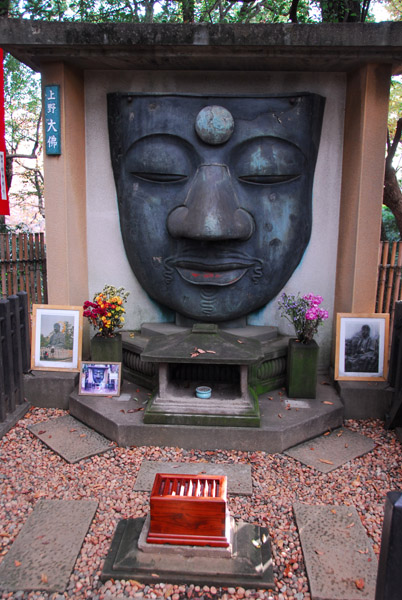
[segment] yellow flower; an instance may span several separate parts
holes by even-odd
[[[121,317],[120,320],[122,322],[126,321],[125,320],[124,317]]]
[[[102,316],[101,319],[103,322],[106,322],[106,317],[104,316]]]

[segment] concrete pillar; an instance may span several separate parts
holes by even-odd
[[[376,295],[384,171],[384,164],[391,66],[370,64],[348,75],[345,121],[342,189],[341,194],[340,227],[338,249],[335,304],[335,312],[374,312]]]
[[[48,277],[49,304],[64,305],[82,305],[84,300],[88,299],[88,273],[86,224],[86,181],[85,158],[85,115],[83,74],[72,69],[63,63],[54,63],[46,66],[42,73],[42,85],[60,85],[61,117],[61,156],[44,156],[46,220],[47,265]]]

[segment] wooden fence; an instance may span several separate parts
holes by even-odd
[[[30,405],[24,401],[23,374],[29,371],[30,367],[29,317],[28,296],[26,292],[21,291],[14,295],[0,299],[0,438],[26,413]]]
[[[30,306],[35,303],[44,304],[48,302],[45,242],[43,233],[37,233],[9,234],[0,234],[0,297],[6,297],[15,294],[19,291],[26,291],[28,295],[28,305]]]

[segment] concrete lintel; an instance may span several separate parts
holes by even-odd
[[[4,19],[0,19],[0,43],[3,48],[36,70],[42,70],[43,66],[54,61],[63,61],[83,69],[209,68],[214,69],[255,70],[350,71],[370,62],[393,64],[394,72],[400,72],[402,65],[402,23],[394,22],[356,24],[210,24],[206,23],[190,24],[76,23]]]

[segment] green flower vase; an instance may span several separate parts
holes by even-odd
[[[121,334],[117,333],[112,337],[105,337],[100,335],[96,335],[90,339],[91,360],[94,362],[103,363],[118,362],[122,362],[122,341]]]
[[[318,361],[319,347],[314,340],[305,344],[301,343],[296,339],[289,339],[288,352],[286,378],[286,389],[288,398],[303,398],[314,399],[316,396]]]

